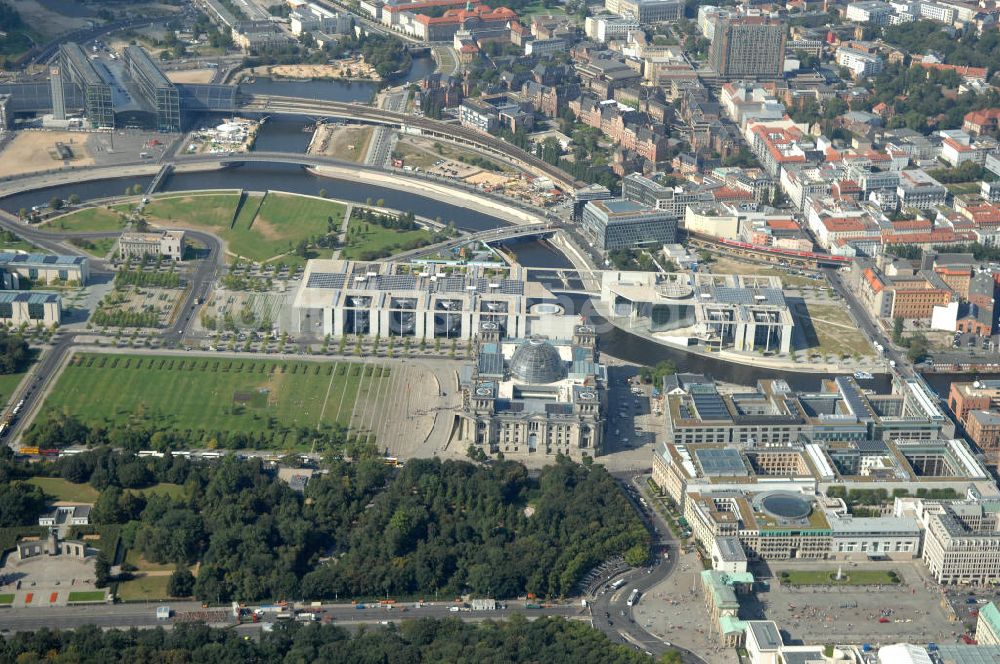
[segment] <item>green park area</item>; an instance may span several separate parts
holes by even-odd
[[[170,576],[168,574],[153,576],[139,576],[119,584],[116,595],[122,601],[145,601],[166,599],[170,597],[167,591]]]
[[[112,354],[75,354],[44,404],[42,418],[69,413],[85,423],[115,425],[138,419],[159,430],[204,432],[208,443],[236,432],[260,436],[259,444],[280,444],[288,432],[299,427],[311,430],[324,426],[348,426],[360,390],[368,391],[390,377],[388,368],[344,362],[318,362],[113,355]]]
[[[230,227],[240,196],[234,191],[213,193],[201,193],[189,195],[174,195],[154,198],[144,207],[144,215],[151,224],[161,224],[169,226],[181,226],[202,229],[210,232],[221,231]]]
[[[332,201],[289,194],[272,194],[267,195],[260,207],[257,215],[244,226],[241,218],[231,232],[230,251],[250,259],[260,261],[293,252],[300,241],[327,234],[330,222],[339,230],[346,208],[341,204]]]
[[[176,565],[172,563],[165,563],[161,564],[148,561],[143,557],[138,549],[133,548],[128,551],[125,560],[126,563],[133,566],[140,572],[169,572],[174,570]]]
[[[809,347],[800,350],[810,353],[819,353],[823,355],[852,356],[867,356],[873,353],[871,344],[853,321],[847,308],[841,304],[819,304],[811,302],[806,305],[799,305],[806,308],[807,316],[800,319]]]
[[[38,247],[24,240],[16,234],[10,231],[0,230],[0,251],[13,252],[19,251],[33,253],[47,253]]]
[[[345,210],[343,204],[318,198],[282,193],[270,193],[265,197],[258,195],[246,195],[240,205],[241,194],[234,192],[158,197],[145,206],[145,215],[150,224],[205,230],[217,235],[226,242],[229,253],[254,261],[261,262],[286,257],[295,258],[294,253],[300,243],[327,234],[331,224],[339,229]]]
[[[45,229],[51,231],[93,232],[118,231],[124,227],[125,221],[121,211],[125,209],[119,206],[117,208],[97,207],[86,208],[53,218],[44,224]]]
[[[76,484],[60,478],[44,477],[32,477],[26,481],[41,488],[44,493],[55,500],[76,503],[94,503],[97,499],[100,493],[88,484]]]
[[[898,574],[891,570],[860,570],[851,568],[842,570],[841,579],[837,579],[837,572],[829,570],[787,570],[780,572],[779,577],[782,584],[794,586],[856,586],[889,585],[898,584],[900,580]]]
[[[342,256],[347,259],[356,260],[372,260],[376,258],[390,255],[410,248],[432,243],[434,235],[429,231],[422,228],[414,230],[399,230],[384,227],[376,223],[367,222],[352,218],[349,227],[345,245],[342,251]]]
[[[9,605],[13,603],[15,596],[13,593],[2,593],[0,596],[0,605]]]

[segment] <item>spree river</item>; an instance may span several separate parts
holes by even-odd
[[[411,190],[404,191],[315,175],[298,166],[281,164],[248,164],[209,172],[172,174],[160,187],[165,192],[204,189],[245,189],[255,191],[271,190],[316,195],[324,188],[330,198],[362,203],[382,198],[388,207],[411,211],[418,215],[454,223],[459,230],[476,231],[504,226],[506,222],[484,213],[449,204]],[[565,309],[595,324],[600,332],[600,346],[608,355],[639,364],[651,364],[668,359],[675,363],[680,371],[703,373],[734,383],[752,385],[763,378],[784,378],[794,389],[815,390],[824,376],[762,369],[693,354],[630,334],[610,325],[598,316],[585,296],[563,294],[560,298]],[[14,213],[19,209],[46,204],[53,197],[67,198],[73,193],[85,200],[119,195],[134,184],[147,185],[151,176],[93,181],[32,191],[0,199],[0,207]],[[258,79],[250,87],[253,91],[344,101],[369,101],[376,84],[323,81],[283,82]],[[313,119],[282,116],[267,120],[258,136],[255,148],[268,151],[305,152],[312,134],[303,130]],[[520,241],[509,247],[521,265],[539,268],[572,268],[570,261],[547,241]],[[952,380],[972,380],[969,376],[926,375],[932,387],[944,396]],[[417,58],[407,80],[418,80],[433,70],[433,60]],[[888,376],[879,376],[862,386],[884,391],[890,386]]]

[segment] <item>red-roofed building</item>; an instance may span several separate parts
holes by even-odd
[[[919,219],[890,221],[893,233],[897,234],[918,233],[925,233],[929,232],[934,228],[932,223],[929,219],[921,218]]]
[[[720,187],[711,191],[716,202],[735,202],[750,201],[753,197],[751,192],[742,189],[738,189],[727,187]]]
[[[509,36],[512,24],[517,22],[518,16],[513,10],[505,7],[492,8],[488,6],[479,4],[479,0],[424,0],[426,1],[397,5],[385,5],[382,10],[382,23],[393,29],[423,40],[434,41],[452,40],[457,31],[466,30],[472,32],[476,38],[488,37]],[[431,16],[442,8],[447,8],[440,16]]]
[[[862,239],[877,239],[879,235],[879,225],[867,210],[851,203],[842,206],[835,201],[828,199],[824,202],[815,200],[808,210],[808,225],[820,246],[828,250],[837,245],[841,240]]]
[[[805,151],[798,145],[805,135],[796,127],[786,127],[761,124],[752,127],[751,133],[753,140],[751,147],[766,171],[773,176],[779,175],[781,168],[787,164],[806,162]]]
[[[838,200],[849,200],[858,201],[862,196],[863,192],[858,183],[853,180],[842,180],[832,183],[831,192],[833,197]]]
[[[968,81],[977,80],[985,83],[988,72],[986,68],[973,67],[962,65],[952,65],[937,63],[933,63],[915,62],[914,65],[919,66],[926,70],[949,71],[955,71],[959,76]]]
[[[924,233],[907,233],[901,234],[884,232],[882,236],[882,242],[886,245],[913,245],[928,249],[932,248],[936,245],[963,244],[976,241],[976,233],[968,232],[957,232],[947,229],[937,229]]]
[[[964,117],[963,130],[978,135],[986,133],[996,133],[1000,120],[1000,108],[990,108],[967,113]]]
[[[954,207],[957,212],[970,221],[980,230],[1000,230],[1000,207],[977,197],[955,197]]]

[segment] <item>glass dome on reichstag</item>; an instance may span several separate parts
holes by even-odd
[[[510,360],[509,367],[512,375],[523,382],[531,384],[544,384],[551,383],[561,380],[564,376],[564,364],[557,349],[543,339],[530,338],[517,347]]]

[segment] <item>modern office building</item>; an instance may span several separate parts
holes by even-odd
[[[587,456],[593,457],[600,454],[603,441],[606,371],[598,362],[595,330],[588,326],[575,326],[571,339],[554,340],[535,337],[502,340],[498,325],[488,322],[482,324],[476,339],[475,361],[462,369],[460,380],[463,392],[463,407],[457,431],[459,442],[477,447],[488,455],[524,459],[552,457],[560,453],[578,461]]]
[[[787,27],[782,21],[757,16],[744,16],[721,19],[716,28],[709,54],[709,66],[722,79],[768,79],[781,78],[783,71]]]
[[[579,323],[579,317],[565,314],[556,297],[540,282],[527,280],[527,270],[521,267],[464,265],[460,266],[380,262],[372,263],[337,260],[316,259],[308,262],[293,305],[293,326],[297,332],[323,336],[409,337],[418,339],[473,339],[487,322],[498,325],[502,339],[541,336],[554,339],[571,338],[573,325]]]
[[[623,199],[604,200],[591,201],[583,208],[582,223],[583,229],[594,241],[596,246],[603,250],[614,250],[631,248],[643,245],[660,245],[676,242],[677,219],[672,212],[643,206],[635,202]]]
[[[679,445],[714,444],[759,447],[779,447],[818,441],[930,441],[953,435],[954,431],[929,388],[923,381],[896,379],[890,394],[873,394],[862,390],[852,377],[840,376],[823,383],[820,392],[795,392],[782,380],[760,381],[756,389],[721,394],[713,381],[706,379],[693,382],[665,396],[666,442]],[[830,474],[827,464],[818,459],[813,459],[814,464]]]
[[[977,501],[916,501],[916,514],[926,527],[923,549],[923,560],[934,580],[941,584],[969,584],[982,585],[1000,583],[1000,501],[992,500]]]
[[[53,119],[58,120],[66,120],[66,106],[64,85],[60,67],[58,64],[49,68],[50,83],[52,99]]]
[[[629,14],[643,24],[672,21],[676,21],[683,16],[684,4],[681,0],[606,0],[605,6],[615,13],[622,15]],[[611,10],[612,5],[616,8]]]
[[[587,17],[585,23],[585,34],[597,41],[604,43],[611,41],[627,39],[629,33],[640,29],[640,22],[633,16],[621,16],[604,14],[596,16]]]
[[[12,95],[0,93],[0,133],[10,128],[13,124],[13,118],[10,110]]]
[[[846,9],[845,18],[849,21],[860,23],[870,23],[877,26],[887,25],[893,13],[893,8],[891,4],[878,0],[863,0],[861,1],[848,4]]]
[[[996,495],[989,472],[964,441],[958,439],[910,442],[903,440],[895,441],[851,440],[831,441],[811,440],[808,434],[800,434],[796,441],[783,445],[755,445],[723,443],[662,443],[653,452],[652,476],[657,485],[679,505],[684,505],[689,494],[739,491],[749,496],[778,490],[825,496],[829,491],[869,490],[876,486],[888,493],[896,490],[912,495],[920,491],[953,491],[960,496],[972,486],[981,494]]]
[[[115,126],[115,115],[111,83],[102,76],[94,62],[90,60],[85,51],[76,43],[70,42],[61,45],[59,49],[60,72],[66,75],[68,82],[80,88],[84,99],[85,113],[91,128],[111,128]]]
[[[911,207],[923,210],[929,210],[946,202],[948,191],[942,184],[922,170],[904,170],[899,173],[899,182],[896,193],[901,207]]]
[[[138,46],[127,46],[124,51],[124,59],[130,76],[136,83],[146,102],[155,114],[155,125],[157,130],[168,132],[180,131],[181,123],[179,94],[177,89],[152,60],[144,49]]]
[[[828,506],[823,499],[806,493],[776,490],[750,495],[737,490],[689,494],[684,507],[684,515],[694,535],[708,551],[718,547],[717,541],[736,539],[740,544],[748,560],[831,559],[867,559],[872,556],[911,560],[920,554],[921,526],[913,516],[853,517],[838,512],[837,506]]]
[[[882,71],[884,63],[882,58],[879,54],[877,48],[870,44],[864,43],[849,42],[839,47],[835,55],[837,64],[850,70],[854,79],[861,79],[876,75]]]
[[[685,186],[666,186],[658,182],[655,175],[647,176],[637,173],[631,173],[622,179],[622,197],[648,207],[667,211],[676,219],[684,219],[686,208],[690,205],[701,203],[708,203],[714,200],[711,191],[706,188],[693,188]]]
[[[716,275],[704,273],[621,272],[612,270],[603,272],[600,305],[604,314],[620,327],[641,334],[683,345],[699,343],[718,349],[729,349],[740,352],[757,352],[783,354],[790,352],[794,325],[794,319],[782,293],[780,279],[772,276]]]
[[[17,326],[26,325],[30,326],[43,325],[50,328],[53,324],[58,325],[61,321],[61,299],[57,293],[37,291],[0,291],[0,324]]]
[[[80,256],[18,253],[10,252],[0,252],[0,271],[3,275],[3,289],[16,290],[21,287],[20,279],[28,279],[32,284],[71,283],[86,285],[89,279],[89,263],[87,258]]]

